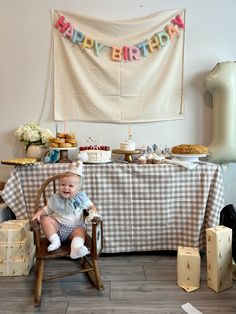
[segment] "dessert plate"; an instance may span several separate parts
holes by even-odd
[[[11,159],[2,160],[1,163],[6,165],[17,166],[23,166],[32,165],[36,163],[37,163],[37,159],[36,158],[32,158],[27,157],[23,158],[19,158]]]
[[[195,162],[199,161],[200,156],[201,157],[205,157],[209,154],[176,154],[172,153],[172,156],[175,157],[176,157],[183,161],[188,162]]]
[[[87,164],[102,164],[109,163],[113,163],[113,161],[111,160],[107,161],[103,161],[105,162],[99,161],[92,161],[94,162],[89,161],[85,161],[82,163]]]

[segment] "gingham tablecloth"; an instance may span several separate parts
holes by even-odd
[[[174,164],[143,165],[110,163],[112,164],[90,164],[84,165],[84,175],[82,188],[88,195],[97,207],[103,218],[104,224],[104,252],[108,253],[140,251],[169,250],[177,250],[178,245],[198,247],[203,250],[205,246],[205,232],[206,228],[218,225],[220,212],[224,205],[223,183],[220,167],[212,163],[200,164],[194,169],[188,169]],[[13,211],[18,219],[23,219],[31,218],[34,210],[34,202],[36,193],[43,181],[49,177],[68,170],[69,164],[42,164],[30,166],[19,166],[15,167],[2,193],[2,197],[6,203]]]

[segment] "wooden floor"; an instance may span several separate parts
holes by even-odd
[[[236,281],[233,282],[233,288],[220,293],[216,293],[208,288],[206,282],[206,278],[205,257],[202,258],[201,287],[196,291],[188,293],[176,285],[176,256],[172,253],[166,253],[127,254],[103,255],[100,259],[100,267],[105,288],[101,293],[92,287],[86,276],[82,274],[46,282],[44,284],[44,288],[41,309],[33,308],[34,271],[34,267],[29,276],[13,277],[0,277],[0,313],[54,313],[77,313],[81,314],[94,313],[104,314],[111,313],[133,314],[136,313],[149,314],[156,313],[167,314],[186,313],[181,309],[181,305],[189,302],[200,311],[205,314],[219,314],[236,313]],[[53,268],[59,268],[59,262],[48,262],[46,273],[50,273]],[[76,261],[61,260],[60,263],[64,267],[70,263],[70,269],[74,269]]]

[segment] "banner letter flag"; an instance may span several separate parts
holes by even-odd
[[[111,21],[88,17],[72,12],[53,10],[53,32],[54,88],[54,118],[58,121],[77,121],[123,123],[147,122],[184,119],[183,92],[184,45],[185,27],[185,9],[156,12],[149,16],[126,20]]]

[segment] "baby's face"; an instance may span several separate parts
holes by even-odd
[[[79,190],[80,182],[80,177],[76,175],[74,175],[70,176],[64,177],[60,179],[59,190],[60,195],[65,198],[71,198],[75,196]]]

